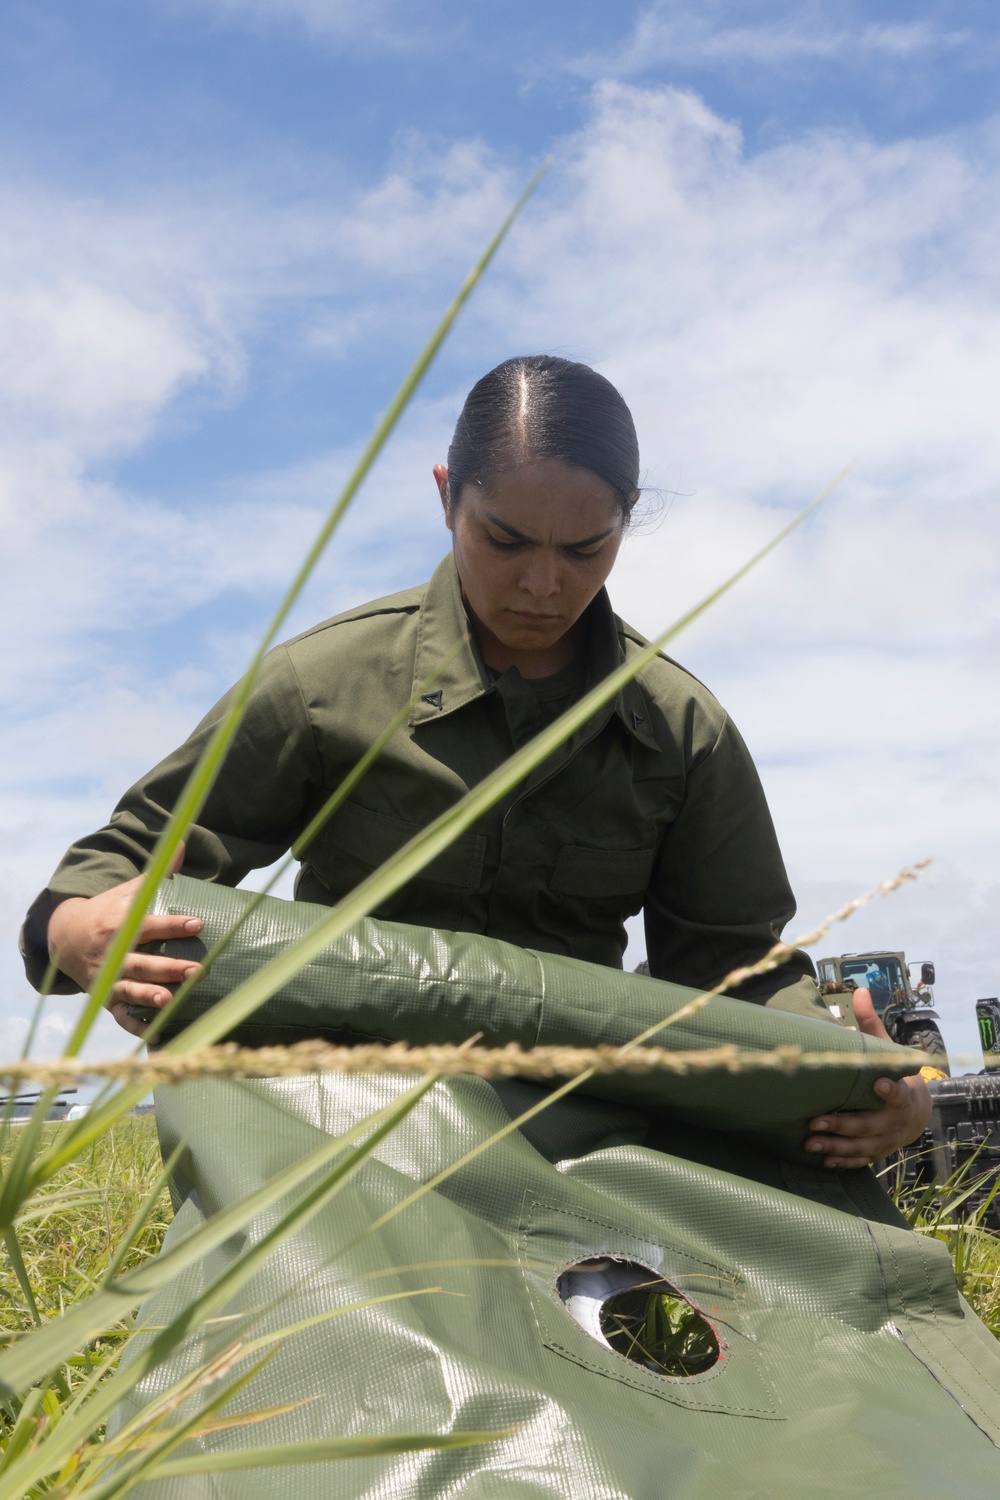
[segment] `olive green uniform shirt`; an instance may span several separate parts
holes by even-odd
[[[678,664],[659,656],[528,778],[373,914],[383,918],[480,934],[620,968],[627,917],[643,909],[652,975],[703,988],[767,951],[795,909],[759,778],[739,734],[713,696]],[[576,673],[532,685],[512,669],[498,676],[485,667],[468,627],[454,561],[449,554],[426,585],[363,605],[315,627],[269,653],[227,760],[188,839],[184,874],[232,885],[281,856],[394,715],[437,672],[432,689],[417,700],[405,724],[302,857],[295,896],[331,905],[495,768],[567,703],[637,652],[646,641],[614,615],[603,589],[583,617],[587,640]],[[227,694],[185,743],[127,791],[107,826],[73,845],[31,910],[21,937],[27,973],[37,987],[46,968],[45,931],[53,907],[68,896],[90,896],[140,872],[207,739],[230,701]],[[830,1020],[801,953],[777,971],[738,991],[746,998]],[[75,983],[61,975],[56,990],[72,992]]]

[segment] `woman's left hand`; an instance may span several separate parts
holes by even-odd
[[[814,1118],[810,1123],[812,1134],[805,1140],[805,1150],[816,1153],[825,1152],[822,1164],[828,1168],[843,1170],[863,1167],[886,1156],[917,1139],[926,1127],[931,1115],[933,1103],[926,1081],[918,1076],[896,1081],[882,1077],[874,1083],[875,1092],[886,1102],[880,1111],[853,1111]]]
[[[876,1079],[873,1090],[885,1101],[882,1109],[874,1111],[853,1111],[817,1117],[810,1121],[810,1130],[816,1132],[804,1142],[807,1152],[824,1153],[823,1166],[843,1170],[864,1167],[911,1143],[921,1135],[930,1120],[933,1103],[926,1081],[918,1075],[896,1081],[888,1078]],[[867,1034],[891,1041],[885,1026],[875,1012],[868,989],[857,989],[853,995],[854,1012],[860,1029]]]

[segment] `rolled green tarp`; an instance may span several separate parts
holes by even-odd
[[[482,1046],[622,1046],[679,1010],[699,993],[689,988],[483,937],[367,918],[316,957],[232,1034],[251,1047],[318,1037],[340,1042],[381,1039],[413,1044],[461,1043],[478,1034]],[[720,995],[695,1014],[667,1028],[649,1044],[694,1051],[730,1043],[756,1053],[787,1045],[856,1057],[857,1066],[832,1065],[789,1072],[611,1074],[588,1079],[579,1089],[582,1095],[719,1131],[730,1132],[794,1160],[808,1161],[802,1147],[810,1118],[822,1112],[881,1107],[871,1085],[877,1076],[913,1074],[919,1068],[896,1046],[828,1022],[777,1011]],[[199,960],[228,934],[235,933],[192,992],[167,1035],[189,1023],[330,914],[327,907],[277,899],[175,876],[160,885],[152,911],[198,915],[205,925],[199,938],[158,946],[172,956]],[[552,1130],[583,1108],[576,1103],[540,1128]],[[503,1096],[527,1101],[528,1093],[499,1086]]]
[[[275,1335],[272,1357],[215,1417],[216,1426],[173,1451],[174,1472],[136,1485],[137,1500],[368,1500],[844,1500],[849,1497],[992,1500],[1000,1493],[1000,1349],[960,1297],[945,1244],[911,1231],[869,1171],[836,1173],[793,1160],[804,1117],[817,1107],[869,1102],[864,1071],[785,1076],[769,1074],[602,1079],[621,1099],[570,1096],[538,1118],[571,1111],[545,1138],[509,1128],[515,1098],[477,1077],[442,1077],[322,1207],[202,1319],[191,1305],[273,1230],[276,1213],[310,1192],[311,1182],[290,1192],[168,1283],[140,1308],[122,1370],[175,1318],[189,1317],[187,1337],[137,1383],[109,1424],[110,1437],[225,1350],[235,1377],[234,1344]],[[366,921],[303,972],[244,1028],[246,1040],[349,1035],[431,1040],[619,1042],[680,1006],[689,991],[474,937]],[[157,1091],[157,1123],[165,1155],[181,1146],[171,1186],[177,1214],[165,1250],[402,1095],[413,1076],[329,1074],[247,1080],[202,1077]],[[665,1035],[686,1048],[730,1039],[755,1049],[781,1041],[866,1052],[872,1044],[846,1031],[732,1000],[718,1000]],[[195,995],[202,1009],[326,912],[272,901],[257,906]],[[274,1467],[264,1452],[273,1444],[306,1459],[325,1438],[503,1432],[489,1444]],[[209,946],[245,908],[246,895],[177,879],[160,892],[159,908],[201,914]],[[213,1392],[194,1387],[171,1420],[186,1423]],[[671,1317],[692,1337],[692,1358],[670,1351]]]

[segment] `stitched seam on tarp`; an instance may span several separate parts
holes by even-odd
[[[532,1219],[538,1210],[546,1210],[579,1223],[591,1224],[596,1228],[616,1236],[620,1239],[627,1239],[635,1242],[637,1237],[625,1234],[610,1223],[585,1214],[570,1211],[553,1204],[533,1198],[532,1203]],[[685,1384],[692,1379],[697,1380],[700,1384],[716,1378],[721,1373],[718,1361],[710,1370],[694,1377],[653,1376],[654,1379],[671,1380],[683,1380]],[[696,1255],[684,1252],[688,1258],[715,1271],[723,1269],[716,1264]],[[614,1251],[595,1251],[596,1254],[604,1253],[613,1258],[619,1258]],[[641,1389],[647,1389],[646,1381],[632,1380]],[[632,1372],[626,1369],[621,1373],[626,1379]],[[561,1270],[567,1270],[574,1262],[569,1261]],[[589,1367],[602,1371],[604,1366],[593,1365]],[[739,1283],[734,1281],[733,1285],[738,1294]],[[525,1232],[530,1231],[530,1219],[525,1228]],[[546,1337],[546,1344],[552,1342]],[[572,1353],[568,1350],[562,1351],[566,1353]],[[664,1247],[657,1246],[662,1251]],[[524,1252],[527,1254],[527,1245]]]
[[[681,1406],[689,1410],[718,1415],[729,1415],[782,1421],[786,1419],[775,1408],[756,1408],[728,1402],[723,1404],[709,1400],[688,1400],[679,1386],[671,1384],[667,1389],[658,1390],[625,1372],[592,1362],[579,1353],[560,1344],[542,1330],[536,1317],[535,1321],[545,1348],[594,1373],[627,1385],[631,1388]],[[687,1382],[700,1377],[679,1377],[657,1376],[650,1371],[650,1379]],[[613,1358],[616,1351],[608,1350]],[[584,1339],[589,1336],[580,1330]]]
[[[533,998],[537,1008],[537,1023],[532,1046],[538,1046],[544,1029],[544,1020],[547,997],[545,985],[545,969],[537,954],[531,951],[530,955],[536,971],[536,983]]]
[[[907,1323],[903,1342],[907,1348],[962,1408],[974,1423],[994,1445],[1000,1447],[1000,1442],[993,1434],[997,1429],[997,1417],[987,1409],[975,1392],[970,1390],[951,1364],[945,1364],[910,1321],[913,1315],[907,1305],[899,1263],[891,1240],[887,1247],[896,1281],[896,1302]],[[986,1385],[994,1394],[1000,1395],[1000,1390],[969,1358],[963,1349],[958,1345],[938,1314],[932,1311],[931,1317],[935,1333],[949,1345],[960,1363],[971,1369],[974,1379]],[[927,1288],[929,1302],[933,1310],[933,1291],[926,1265],[921,1254],[921,1268]],[[985,1429],[967,1408],[966,1402],[990,1425]],[[873,1233],[872,1237],[878,1251],[878,1242]],[[884,1268],[885,1263],[880,1253],[879,1259]],[[922,1355],[917,1353],[918,1348],[923,1351]]]
[[[320,747],[318,730],[312,713],[307,702],[300,678],[286,643],[282,643],[278,649],[284,650],[286,664],[290,671],[294,681],[304,718],[307,724],[320,778],[320,786],[326,768]]]
[[[725,1353],[711,1370],[693,1377],[673,1377],[630,1369],[627,1359],[608,1348],[607,1359],[600,1361],[564,1344],[544,1327],[539,1309],[554,1313],[557,1306],[535,1289],[528,1277],[539,1272],[526,1244],[539,1211],[546,1211],[572,1223],[591,1225],[616,1238],[620,1249],[595,1249],[593,1253],[624,1259],[623,1242],[633,1246],[643,1244],[641,1238],[608,1221],[535,1198],[526,1191],[518,1240],[518,1255],[538,1335],[544,1347],[596,1373],[688,1409],[785,1421],[775,1398],[772,1407],[750,1406],[736,1399],[720,1398],[713,1401],[709,1390],[706,1398],[697,1396],[712,1380],[726,1376]],[[691,1251],[677,1249],[676,1254],[719,1273],[732,1290],[737,1309],[743,1313],[744,1283],[723,1266]],[[737,1327],[741,1357],[745,1359],[765,1392],[775,1393],[760,1364],[752,1335]],[[651,1240],[663,1259],[669,1262],[669,1246]],[[553,1295],[564,1316],[572,1322],[572,1318],[553,1289]],[[593,1342],[583,1329],[579,1330],[583,1348]],[[733,1343],[720,1338],[720,1346],[733,1350]]]
[[[974,1392],[969,1389],[940,1358],[911,1325],[903,1341],[908,1348],[910,1339],[915,1347],[909,1350],[961,1408],[969,1418],[994,1446],[1000,1448],[1000,1439],[997,1435],[997,1416],[988,1410]],[[976,1379],[981,1379],[996,1394],[996,1389],[967,1358],[964,1353],[943,1330],[938,1329],[960,1358],[970,1366]]]

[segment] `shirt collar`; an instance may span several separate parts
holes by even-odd
[[[420,611],[412,693],[415,700],[407,722],[413,727],[436,721],[496,689],[470,631],[452,552],[437,567],[426,588]],[[592,688],[625,660],[624,636],[605,589],[600,590],[585,614],[589,635],[587,687]],[[654,750],[660,748],[651,727],[649,705],[637,680],[631,680],[600,713],[605,717],[615,713],[629,734]]]

